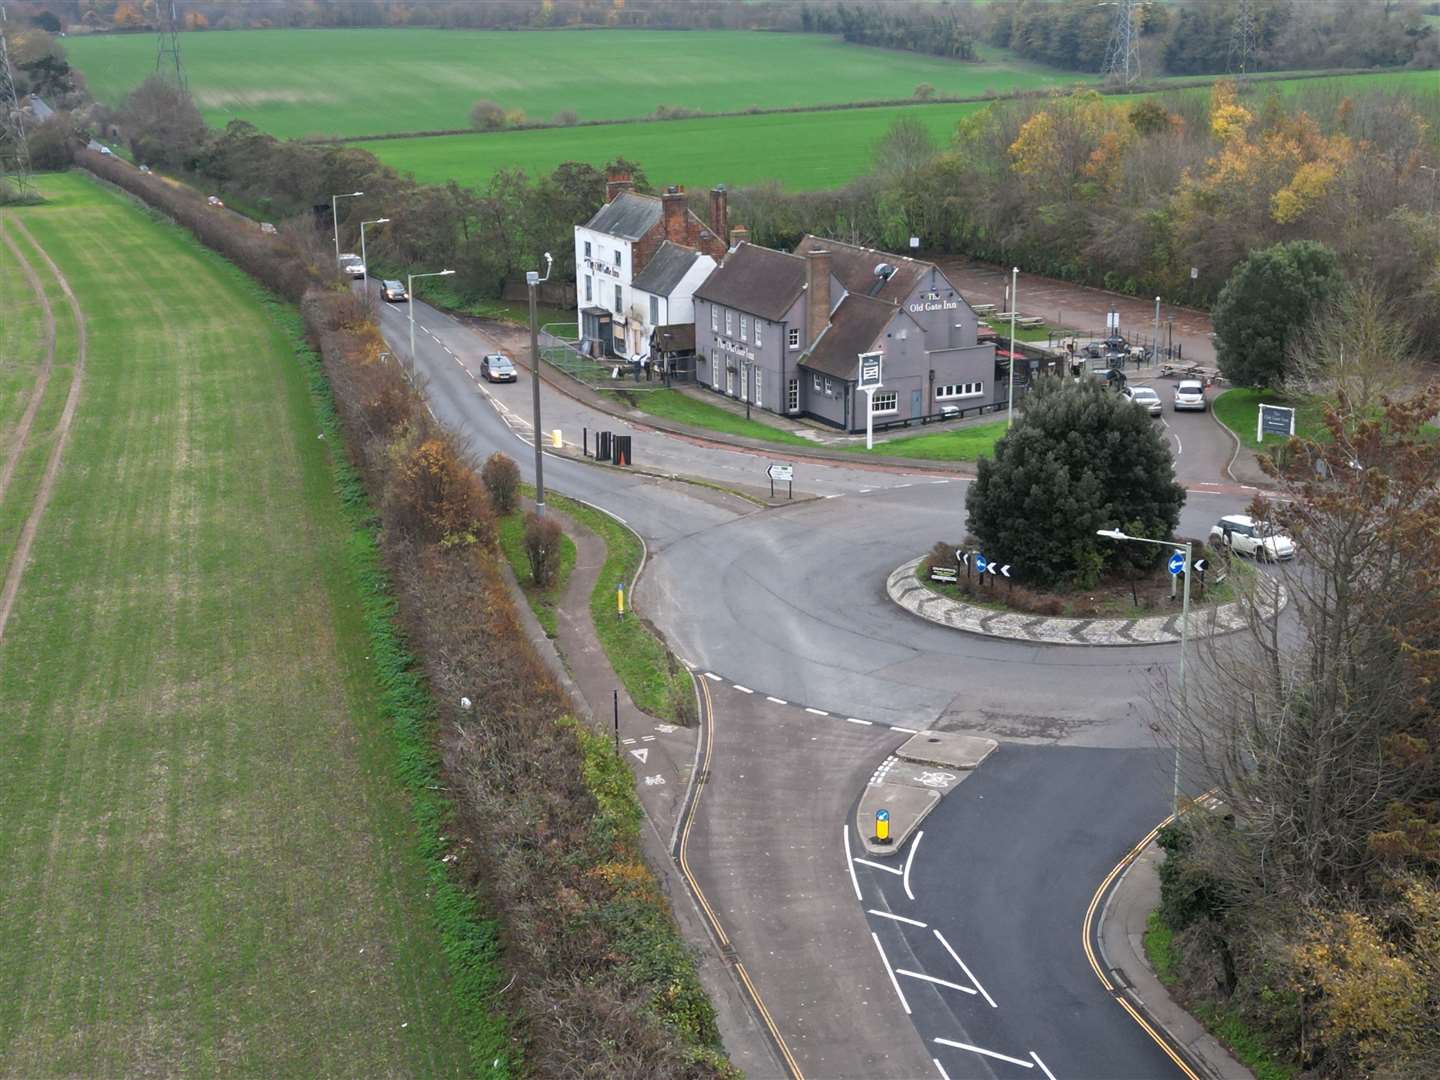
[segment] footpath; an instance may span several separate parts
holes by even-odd
[[[635,779],[636,789],[647,817],[641,833],[646,856],[666,895],[685,941],[692,946],[702,984],[716,1008],[718,1024],[729,1059],[749,1076],[780,1076],[785,1073],[736,979],[731,964],[722,955],[671,856],[674,837],[697,760],[702,729],[682,727],[656,719],[635,706],[601,646],[591,617],[590,598],[608,553],[603,539],[551,506],[545,512],[558,520],[576,545],[576,561],[556,613],[556,639],[551,642],[535,618],[507,563],[502,563],[514,604],[533,646],[569,694],[582,721],[593,731],[612,734]]]

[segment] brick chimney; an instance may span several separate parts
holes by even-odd
[[[633,191],[634,185],[631,175],[628,171],[613,168],[607,171],[605,200],[607,204],[613,201],[622,191]]]
[[[828,326],[831,306],[830,298],[831,254],[828,250],[813,250],[807,254],[807,318],[806,322],[807,336],[804,346],[807,350]]]
[[[737,225],[732,228],[730,234],[730,244],[732,247],[750,241],[750,231],[748,227]]]
[[[695,246],[689,230],[687,201],[683,187],[670,186],[666,188],[662,195],[662,225],[665,238],[674,244],[684,246]]]
[[[724,185],[718,185],[710,191],[710,228],[723,247],[727,244],[729,234],[728,217],[728,194]]]

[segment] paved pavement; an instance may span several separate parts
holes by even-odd
[[[1155,743],[1145,699],[1149,685],[1175,658],[1174,646],[1138,646],[1120,653],[974,638],[916,620],[889,601],[883,582],[897,564],[938,539],[963,535],[964,478],[816,463],[798,473],[816,500],[766,512],[722,492],[546,456],[546,485],[609,509],[644,537],[650,557],[633,599],[716,690],[714,755],[698,782],[689,861],[733,951],[732,970],[749,975],[803,1076],[935,1074],[930,1052],[904,1014],[848,882],[843,841],[858,790],[907,733],[926,727],[997,737],[1008,744],[925,823],[926,843],[947,838],[993,852],[1023,852],[998,876],[1020,895],[1038,899],[1053,889],[1091,891],[1108,868],[1099,864],[1154,825],[1140,813],[1116,818],[1117,793],[1142,789]],[[465,434],[478,456],[502,448],[531,477],[528,382],[491,388],[477,381],[479,359],[494,343],[417,302],[417,366],[435,416]],[[1023,967],[1043,984],[1051,969],[1084,962],[1069,906],[995,903],[993,883],[963,873],[976,851],[935,863],[930,890],[964,906],[988,904],[989,971]],[[762,471],[770,454],[725,449],[634,427],[636,458],[683,474],[713,479]],[[1089,1011],[1114,1004],[1094,975],[1067,982],[1066,1009],[1040,991],[1053,1043],[1007,1027],[1018,1051],[1056,1052],[1071,1040],[1086,1046]],[[1194,534],[1248,501],[1245,492],[1212,478],[1193,482],[1181,529]],[[979,801],[973,788],[1022,743],[1038,751],[1013,798]],[[616,423],[544,387],[545,413],[568,429]],[[1108,1031],[1109,1054],[1143,1065],[1149,1039],[1133,1024]],[[405,312],[386,308],[381,325],[398,355],[407,348]],[[959,817],[950,803],[1001,811]],[[1063,793],[1064,814],[1038,794]],[[1053,818],[1026,809],[1032,802],[1052,806]],[[1073,757],[1082,747],[1100,747],[1096,759]],[[1083,762],[1111,762],[1103,776]]]

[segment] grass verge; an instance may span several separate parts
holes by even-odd
[[[1258,450],[1262,445],[1255,439],[1260,404],[1294,405],[1273,391],[1241,387],[1228,390],[1216,397],[1213,403],[1215,417],[1240,439],[1242,445],[1251,450]],[[1298,407],[1295,419],[1295,435],[1301,438],[1314,438],[1324,433],[1320,405],[1308,404]],[[1279,446],[1284,440],[1278,436],[1272,435],[1266,437],[1265,447]]]
[[[518,511],[497,519],[497,536],[500,546],[531,609],[548,637],[554,639],[557,635],[556,610],[575,564],[576,548],[570,537],[562,535],[561,561],[554,580],[549,586],[541,587],[534,583],[524,544],[524,512]]]
[[[625,583],[627,598],[643,559],[643,545],[635,533],[605,513],[551,492],[547,496],[549,503],[598,535],[606,544],[607,555],[590,598],[591,615],[599,641],[616,673],[637,707],[652,716],[689,725],[695,719],[690,676],[679,664],[658,634],[628,606],[624,617],[617,613],[616,584]]]
[[[877,443],[870,451],[860,444],[827,446],[759,421],[748,420],[722,407],[699,400],[681,391],[661,388],[647,391],[605,391],[612,400],[659,418],[688,424],[718,433],[745,437],[781,446],[836,450],[868,457],[901,457],[947,461],[971,461],[989,454],[1006,429],[1004,421],[957,427],[911,435],[894,436]]]
[[[1234,1054],[1239,1061],[1253,1072],[1257,1080],[1294,1080],[1297,1074],[1295,1069],[1275,1059],[1260,1036],[1235,1012],[1209,1002],[1193,1005],[1182,1002],[1202,1024]],[[1149,914],[1142,940],[1146,956],[1158,979],[1169,989],[1179,986],[1182,958],[1175,947],[1173,931],[1164,921],[1158,908]]]

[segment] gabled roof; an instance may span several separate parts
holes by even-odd
[[[806,259],[745,242],[738,245],[695,291],[695,297],[775,321],[782,319],[801,293],[806,283]]]
[[[641,195],[629,191],[618,194],[614,200],[602,206],[584,226],[589,229],[623,239],[638,240],[660,220],[662,211],[661,201],[658,197]]]
[[[631,283],[635,289],[657,295],[668,296],[686,275],[700,256],[700,252],[671,243],[666,239],[656,250],[640,275]]]
[[[856,378],[859,354],[868,351],[900,311],[894,303],[869,297],[852,292],[845,297],[832,313],[828,327],[823,331],[807,355],[800,360],[801,366],[832,376],[852,380]]]
[[[850,294],[858,294],[901,303],[926,273],[935,268],[934,264],[889,253],[807,234],[796,247],[795,254],[804,257],[814,250],[830,251],[832,273]],[[881,263],[896,268],[888,279],[881,279],[874,271]]]

